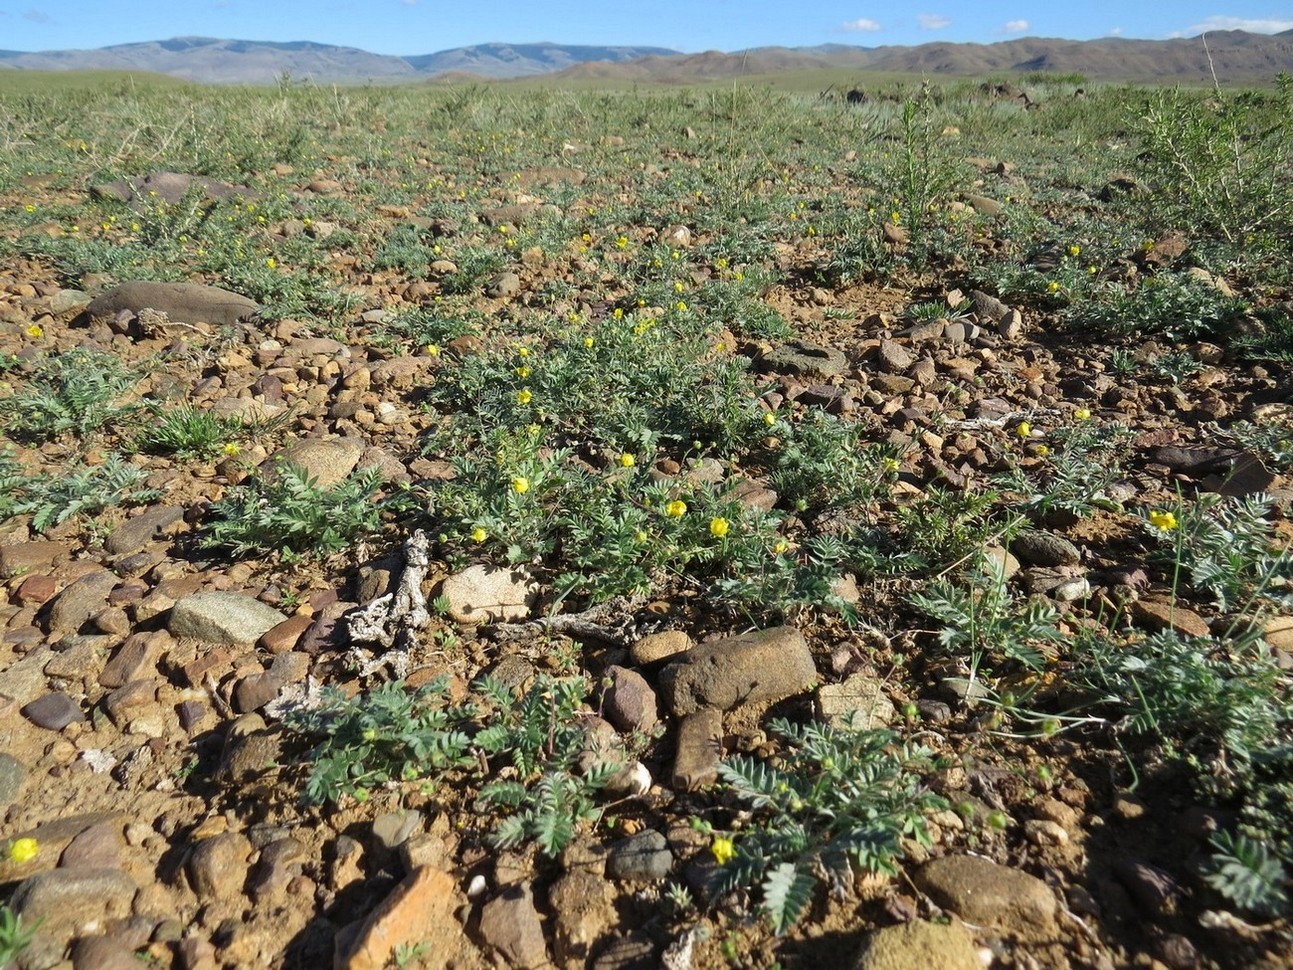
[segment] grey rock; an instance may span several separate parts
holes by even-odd
[[[209,177],[166,171],[155,171],[144,176],[90,186],[91,197],[126,202],[140,201],[155,204],[159,201],[173,204],[181,202],[190,191],[197,191],[205,201],[215,201],[235,199],[255,200],[261,197],[260,193],[248,186],[225,183]]]
[[[604,701],[604,714],[608,721],[621,731],[632,731],[649,732],[658,720],[656,695],[644,677],[635,671],[614,665],[607,669],[606,674],[611,680],[611,685],[606,691]]]
[[[645,636],[634,644],[630,651],[631,660],[637,665],[646,665],[676,658],[693,648],[694,642],[689,635],[682,631],[666,631]]]
[[[78,704],[69,696],[61,692],[51,692],[30,702],[21,708],[21,713],[30,721],[38,726],[49,730],[58,731],[75,722],[84,721],[85,717]]]
[[[444,580],[440,592],[449,602],[448,616],[456,622],[467,624],[522,620],[526,618],[539,593],[539,585],[524,567],[498,567],[487,565],[475,565]]]
[[[911,367],[914,361],[913,355],[903,346],[894,341],[885,339],[881,341],[878,352],[881,369],[888,374],[903,374]]]
[[[187,862],[187,870],[191,886],[199,897],[208,900],[227,900],[241,893],[247,874],[247,862],[252,850],[251,844],[245,835],[235,832],[223,832],[199,843],[192,851]]]
[[[965,855],[952,855],[933,860],[917,871],[915,883],[940,906],[953,912],[968,922],[1028,938],[1049,938],[1054,934],[1057,905],[1054,895],[1043,881],[1024,872],[999,865],[985,858]]]
[[[49,628],[51,633],[76,633],[95,615],[107,607],[109,594],[119,581],[115,574],[107,570],[97,570],[82,577],[69,585],[51,601],[49,609]]]
[[[126,555],[137,551],[162,534],[171,526],[183,518],[183,509],[171,506],[160,505],[152,507],[143,513],[128,520],[116,529],[106,541],[105,547],[109,553],[115,556]]]
[[[794,627],[783,626],[722,639],[697,646],[661,672],[660,684],[664,702],[676,716],[685,716],[705,706],[728,711],[745,703],[774,702],[802,692],[816,679],[817,673],[806,640]]]
[[[119,869],[121,861],[120,857],[125,844],[123,836],[123,820],[119,818],[95,822],[74,837],[60,855],[59,866],[84,869]]]
[[[1009,311],[1009,307],[999,299],[981,291],[975,290],[970,292],[970,298],[973,304],[974,310],[981,322],[997,322],[1003,319]]]
[[[896,714],[895,707],[883,691],[884,683],[881,679],[862,673],[855,673],[842,683],[824,685],[818,689],[818,707],[820,716],[834,727],[843,727],[850,724],[856,729],[868,730],[886,727],[892,722]]]
[[[24,764],[9,754],[0,752],[0,808],[16,801],[19,796],[28,775],[28,770]]]
[[[945,925],[916,920],[909,923],[881,928],[867,936],[853,970],[984,970],[973,938],[963,925],[958,923]]]
[[[253,644],[265,633],[285,619],[282,614],[251,596],[229,592],[209,592],[189,595],[177,601],[171,611],[168,624],[169,633],[177,637],[190,637],[210,643],[225,644]]]
[[[44,668],[55,656],[48,646],[39,645],[0,673],[0,694],[13,699],[19,704],[24,704],[37,698],[45,691],[46,683]]]
[[[689,791],[711,784],[717,779],[717,769],[721,757],[722,713],[714,708],[704,708],[685,717],[678,726],[675,759],[671,780],[674,788]]]
[[[372,827],[373,837],[379,845],[388,850],[395,850],[411,837],[419,832],[422,826],[422,816],[417,811],[397,811],[382,814],[373,820]]]
[[[10,900],[10,907],[28,926],[40,921],[42,934],[67,940],[85,928],[97,928],[109,919],[128,917],[137,886],[125,873],[115,869],[59,868],[34,874],[20,883]]]
[[[315,480],[320,487],[329,488],[344,480],[356,467],[365,449],[364,441],[354,438],[321,439],[311,438],[296,441],[272,455],[261,464],[260,469],[266,479],[273,480],[276,466],[282,462],[288,462],[302,469],[308,478]]]
[[[517,274],[510,272],[504,272],[497,275],[491,282],[487,290],[487,295],[493,298],[508,298],[519,294],[521,290],[521,279]]]
[[[189,323],[204,322],[219,326],[231,326],[254,315],[259,307],[252,300],[221,288],[191,283],[165,283],[133,281],[121,285],[96,298],[85,309],[91,319],[112,319],[123,311],[137,313],[146,308],[165,313],[172,321]]]
[[[285,680],[271,671],[266,671],[249,675],[240,679],[234,690],[233,697],[233,707],[236,713],[243,714],[259,710],[277,698],[285,685]]]
[[[1038,566],[1062,566],[1077,565],[1081,558],[1079,550],[1072,542],[1056,534],[1038,530],[1022,530],[1011,543],[1010,551],[1023,562]]]
[[[840,350],[803,341],[790,341],[773,349],[761,358],[760,363],[766,370],[776,373],[812,377],[832,377],[842,375],[848,369],[848,360]]]
[[[965,200],[975,211],[981,215],[992,217],[1000,215],[1004,212],[1003,206],[997,201],[985,196],[974,194],[968,194]]]
[[[606,862],[606,872],[609,877],[625,881],[658,882],[666,878],[673,864],[673,857],[664,834],[651,829],[647,829],[620,841],[610,848]]]
[[[139,970],[141,961],[127,944],[108,936],[95,936],[78,939],[72,947],[72,970]]]
[[[79,309],[92,301],[91,297],[83,291],[75,289],[62,289],[48,299],[49,312],[56,315]]]
[[[527,884],[511,886],[501,895],[485,904],[481,912],[479,931],[482,939],[501,954],[513,967],[530,970],[544,966],[549,962],[542,924],[535,906],[531,887]]]

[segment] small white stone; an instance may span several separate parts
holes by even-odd
[[[478,874],[471,878],[466,889],[466,894],[469,898],[474,899],[482,895],[487,890],[487,881],[484,875]]]

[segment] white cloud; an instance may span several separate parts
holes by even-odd
[[[1030,28],[1030,24],[1028,20],[1024,19],[1015,19],[1007,22],[1001,30],[1005,33],[1022,33],[1027,32]]]
[[[917,21],[920,27],[925,30],[937,30],[950,26],[951,20],[944,16],[937,14],[931,14],[924,13],[917,15]]]
[[[858,19],[846,22],[841,25],[841,29],[846,32],[873,32],[881,30],[881,26],[877,21],[867,18],[858,18]]]
[[[1269,18],[1245,18],[1218,15],[1209,17],[1204,20],[1189,27],[1173,36],[1192,36],[1209,31],[1226,30],[1240,30],[1254,33],[1273,34],[1293,29],[1293,20]]]
[[[1107,31],[1107,36],[1114,37],[1118,37],[1122,36],[1123,32],[1123,27],[1112,27]]]

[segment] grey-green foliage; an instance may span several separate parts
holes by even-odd
[[[1139,158],[1151,183],[1151,192],[1143,201],[1143,214],[1152,227],[1191,229],[1230,242],[1293,239],[1293,153],[1293,78],[1285,72],[1275,93],[1215,91],[1209,94],[1166,90],[1153,93],[1143,105],[1135,128],[1144,148]]]
[[[1088,631],[1075,641],[1068,681],[1075,688],[1084,690],[1093,703],[1120,718],[1120,726],[1127,734],[1147,736],[1163,744],[1170,756],[1189,767],[1200,797],[1236,807],[1239,834],[1214,843],[1215,856],[1208,868],[1210,884],[1238,906],[1260,912],[1286,911],[1289,902],[1284,887],[1293,871],[1293,701],[1293,682],[1260,640],[1251,637],[1240,641],[1184,637],[1168,629],[1130,644],[1114,643],[1108,636]]]
[[[746,756],[729,757],[719,767],[720,779],[754,814],[751,823],[735,838],[735,854],[716,870],[712,883],[716,894],[759,888],[762,907],[778,935],[801,919],[823,878],[836,891],[850,885],[859,872],[895,873],[904,836],[929,845],[924,813],[944,806],[943,801],[922,787],[918,772],[931,768],[931,754],[922,747],[898,744],[894,733],[814,724],[803,725],[780,719],[773,721],[770,728],[785,741],[785,750],[775,765]]]
[[[310,552],[325,554],[342,551],[353,541],[377,533],[381,523],[381,507],[376,499],[381,487],[380,473],[374,468],[358,472],[330,487],[323,487],[303,469],[289,462],[278,462],[273,475],[256,477],[251,484],[237,486],[210,508],[213,519],[203,540],[206,547],[226,549],[235,557],[275,553],[288,556]]]
[[[7,968],[15,964],[30,946],[39,927],[39,923],[31,926],[24,926],[22,917],[17,914],[6,904],[0,906],[0,968]]]
[[[1182,565],[1191,586],[1198,591],[1213,596],[1218,608],[1225,611],[1256,597],[1281,605],[1293,604],[1293,559],[1287,550],[1276,550],[1273,523],[1268,519],[1274,503],[1268,495],[1254,494],[1239,498],[1229,498],[1204,492],[1177,513],[1177,529],[1165,537],[1172,545],[1171,551],[1165,550],[1158,558]]]
[[[86,465],[60,474],[24,476],[16,468],[0,469],[0,518],[18,514],[33,513],[32,528],[42,532],[77,515],[89,515],[117,505],[143,504],[156,500],[161,494],[160,490],[140,487],[147,475],[142,469],[114,452],[100,465]]]
[[[83,437],[136,411],[141,405],[122,401],[127,391],[136,383],[137,377],[125,368],[115,356],[89,348],[76,348],[56,357],[48,358],[40,362],[27,385],[11,396],[0,399],[0,418],[8,431],[18,437],[45,440],[67,434]]]
[[[1021,501],[1015,506],[1038,520],[1058,511],[1084,518],[1100,507],[1112,507],[1117,504],[1109,497],[1110,489],[1122,476],[1122,463],[1129,453],[1133,432],[1126,425],[1089,421],[1074,425],[1057,427],[1049,431],[1046,438],[1049,451],[1042,466],[1026,469],[1014,463],[1007,472],[996,477],[995,486],[1019,496]]]
[[[776,458],[770,481],[782,500],[789,503],[796,511],[815,515],[830,509],[866,505],[879,495],[887,492],[894,476],[899,450],[891,445],[863,445],[863,430],[857,423],[841,419],[819,409],[810,409],[801,421],[785,425],[784,443]]]
[[[333,803],[345,796],[366,800],[374,788],[398,782],[437,783],[449,775],[486,780],[475,801],[478,808],[502,813],[491,841],[507,848],[532,839],[546,855],[555,856],[571,841],[580,823],[598,815],[597,795],[622,764],[613,756],[584,758],[588,736],[583,724],[588,685],[584,678],[543,676],[524,691],[488,677],[473,684],[470,697],[459,703],[452,702],[447,678],[440,678],[410,693],[401,682],[391,682],[351,698],[336,688],[325,688],[318,706],[289,712],[284,720],[288,729],[320,739],[310,754],[311,768],[303,791],[307,803]],[[495,777],[506,768],[511,777]]]
[[[221,417],[187,404],[157,412],[155,419],[140,431],[137,442],[141,450],[159,453],[172,453],[181,459],[210,458],[220,453],[221,449],[247,432],[241,420]]]
[[[935,579],[921,592],[910,596],[911,603],[920,611],[942,624],[937,640],[949,653],[970,657],[975,665],[985,659],[993,663],[1013,661],[1035,670],[1044,666],[1045,656],[1038,645],[1061,640],[1057,626],[1058,614],[1054,607],[1040,599],[1031,599],[1021,607],[1016,603],[1005,582],[1000,561],[983,556],[966,577],[968,582],[959,584],[944,578]]]
[[[1093,298],[1074,302],[1065,312],[1065,319],[1074,331],[1087,334],[1093,332],[1114,337],[1159,337],[1174,341],[1206,339],[1228,343],[1235,333],[1235,323],[1243,317],[1249,308],[1244,301],[1224,294],[1217,286],[1188,274],[1163,272],[1141,278],[1129,288],[1118,285],[1110,285],[1094,293]]]

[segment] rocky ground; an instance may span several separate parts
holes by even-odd
[[[182,403],[247,424],[239,446],[201,459],[131,452],[156,497],[37,528],[30,513],[0,523],[0,620],[0,900],[36,932],[18,962],[25,970],[155,967],[690,967],[1271,967],[1293,962],[1288,922],[1231,911],[1203,888],[1195,865],[1228,811],[1205,800],[1163,751],[1131,754],[1100,717],[1062,731],[1034,731],[980,695],[967,659],[935,649],[937,625],[911,608],[909,578],[849,574],[835,592],[862,617],[851,626],[836,608],[792,610],[754,625],[673,577],[642,597],[559,605],[543,571],[450,555],[418,513],[387,514],[382,531],[331,555],[230,557],[203,544],[215,503],[289,459],[326,487],[373,468],[383,496],[414,495],[457,473],[424,443],[440,421],[425,393],[463,360],[507,344],[517,317],[554,282],[573,282],[588,257],[533,250],[471,294],[483,330],[433,347],[393,345],[382,322],[433,300],[452,263],[417,281],[394,269],[353,273],[357,307],[338,329],[258,316],[253,300],[201,284],[123,284],[103,273],[70,280],[46,259],[11,254],[0,267],[0,342],[11,392],[20,394],[43,360],[92,346],[139,370],[127,400]],[[1288,427],[1291,389],[1285,374],[1206,341],[1172,344],[1147,338],[1128,350],[1141,377],[1109,368],[1108,346],[1083,343],[1042,308],[954,285],[953,274],[829,282],[806,271],[815,258],[809,241],[775,255],[783,280],[763,296],[796,336],[750,338],[718,326],[714,354],[743,358],[787,422],[821,408],[904,450],[885,509],[913,505],[933,486],[966,491],[1011,468],[1044,469],[1049,429],[1089,422],[1128,425],[1130,457],[1105,503],[1086,516],[1046,515],[986,542],[1014,594],[1056,609],[1066,638],[1091,625],[1223,635],[1236,614],[1182,598],[1130,508],[1172,508],[1179,491],[1272,496],[1277,540],[1287,539],[1290,481],[1266,455],[1208,429],[1238,419]],[[634,767],[603,811],[553,860],[526,843],[504,851],[491,842],[496,820],[475,804],[476,784],[387,783],[317,806],[302,801],[314,740],[283,721],[327,684],[353,695],[399,675],[411,689],[445,675],[459,696],[484,672],[523,689],[539,674],[585,672],[595,688],[578,719],[582,730],[623,747]],[[929,840],[906,839],[896,875],[869,874],[813,902],[806,918],[778,937],[745,893],[711,898],[706,888],[723,855],[712,831],[739,833],[750,817],[715,781],[723,756],[784,757],[769,718],[830,721],[855,710],[942,758],[924,780],[946,803],[929,814]],[[779,495],[759,468],[662,456],[651,470],[658,482],[728,486],[748,509],[778,509]],[[52,476],[104,463],[129,434],[11,441],[26,474]],[[544,215],[542,193],[484,199],[477,224],[492,230]],[[91,207],[86,187],[32,178],[7,190],[5,205],[32,198]],[[343,174],[281,167],[274,177],[303,202],[342,190]],[[1179,261],[1181,239],[1171,235],[1120,258],[1132,274]],[[1275,615],[1262,631],[1281,669],[1293,667],[1293,624]],[[686,253],[706,242],[683,221],[638,229]],[[984,165],[983,181],[957,205],[988,210],[1006,172]],[[1170,351],[1192,362],[1183,380],[1145,379],[1146,369]],[[917,294],[949,311],[916,320],[906,313]],[[1047,683],[1037,708],[1062,711],[1062,687]],[[284,219],[266,230],[286,240],[307,224]],[[574,300],[593,317],[611,304]],[[522,169],[522,185],[554,178]]]

